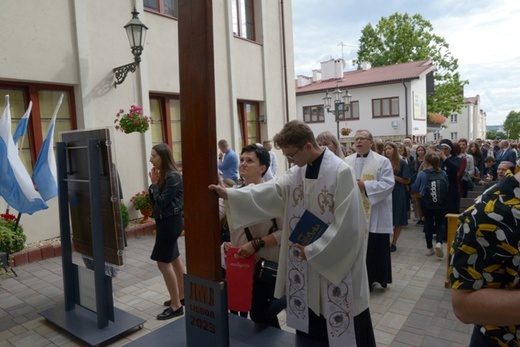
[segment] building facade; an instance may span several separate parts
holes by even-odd
[[[372,132],[374,138],[383,140],[390,139],[398,141],[408,136],[421,144],[427,141],[427,108],[426,104],[427,84],[432,81],[435,66],[431,60],[426,60],[388,66],[372,68],[369,63],[363,64],[363,69],[352,71],[342,72],[345,65],[343,59],[332,59],[321,63],[321,69],[313,71],[312,77],[298,76],[296,82],[296,105],[297,117],[309,124],[316,134],[325,131],[329,131],[336,135],[337,128],[349,128],[354,131],[348,136],[339,135],[341,142],[347,145],[351,145],[355,131],[359,129],[366,129]],[[337,88],[344,91],[346,88],[352,97],[348,109],[339,110],[339,124],[336,120],[336,114],[327,112],[323,105],[326,92],[332,92]]]
[[[114,151],[124,198],[132,217],[139,216],[129,202],[132,195],[148,187],[149,153],[154,144],[164,142],[172,147],[175,160],[182,164],[182,140],[181,135],[178,42],[178,0],[122,0],[118,1],[86,0],[55,0],[43,1],[4,2],[0,13],[3,47],[0,62],[0,99],[10,95],[13,132],[30,101],[34,102],[29,131],[22,144],[21,156],[27,169],[31,173],[57,101],[61,94],[65,95],[56,123],[55,141],[59,141],[59,131],[113,127],[116,114],[120,109],[128,110],[132,104],[139,105],[154,121],[149,131],[143,134],[124,134],[114,130]],[[216,107],[217,118],[216,127],[217,138],[227,139],[233,149],[239,151],[243,145],[269,139],[289,120],[295,117],[291,0],[278,2],[252,0],[214,0],[213,5]],[[149,28],[140,64],[135,73],[130,73],[123,83],[114,88],[114,68],[134,61],[123,26],[130,20],[134,4],[139,13],[139,19]],[[59,236],[57,199],[48,200],[49,209],[21,217],[28,243]],[[277,151],[282,173],[286,162]],[[6,211],[6,203],[0,198],[0,211]],[[219,149],[215,143],[215,161]],[[204,103],[204,91],[200,100]]]
[[[428,138],[433,141],[442,138],[446,138],[456,142],[459,138],[464,138],[469,140],[478,138],[485,139],[486,137],[486,114],[480,107],[480,96],[476,95],[475,97],[464,97],[464,105],[460,112],[461,113],[452,112],[444,124],[444,127],[440,128],[437,132],[431,133]]]

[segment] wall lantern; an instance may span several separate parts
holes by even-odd
[[[139,13],[134,6],[134,10],[131,12],[133,16],[132,18],[124,27],[126,30],[132,53],[134,56],[134,62],[129,64],[124,65],[113,69],[115,76],[115,80],[114,87],[117,87],[118,84],[122,84],[126,78],[127,74],[130,72],[134,73],[137,67],[141,61],[140,57],[144,48],[144,44],[146,36],[146,33],[148,28],[139,20],[138,15]]]

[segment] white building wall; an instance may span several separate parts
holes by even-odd
[[[133,62],[124,26],[131,18],[134,1],[75,0],[69,1],[54,0],[40,1],[3,1],[0,16],[3,49],[0,61],[0,81],[18,81],[26,83],[62,84],[74,87],[78,129],[88,128],[113,127],[116,112],[121,108],[128,109],[133,103],[143,106],[145,114],[149,114],[149,92],[180,94],[179,77],[177,20],[143,11],[143,0],[136,0],[140,20],[149,28],[140,66],[134,74],[130,73],[124,83],[114,88],[113,68]],[[267,123],[261,125],[261,140],[272,138],[282,127],[287,119],[295,119],[294,76],[291,1],[284,1],[286,69],[283,69],[280,3],[276,2],[255,1],[256,36],[261,42],[251,42],[233,37],[230,1],[214,0],[213,5],[217,125],[217,138],[228,138],[232,145],[238,143],[238,120],[235,102],[240,99],[260,102],[260,114],[267,114]],[[148,159],[151,146],[151,134],[124,134],[114,132],[115,154],[126,203],[135,192],[148,186]],[[30,242],[59,236],[57,199],[49,200],[49,209],[20,219]],[[280,174],[288,167],[286,161],[277,150]],[[289,100],[286,106],[284,74],[287,74]],[[0,210],[4,212],[7,204],[0,198]],[[130,208],[132,218],[138,214]],[[219,150],[215,143],[215,154]]]
[[[485,113],[480,110],[480,104],[478,97],[476,103],[466,102],[460,113],[453,112],[443,125],[447,126],[441,130],[441,137],[446,139],[457,140],[461,138],[464,138],[468,140],[472,140],[478,138],[484,139],[485,137]],[[455,133],[456,138],[453,137]],[[457,117],[452,117],[453,115]]]
[[[347,127],[353,129],[354,132],[348,137],[342,137],[343,141],[350,143],[353,139],[355,131],[361,129],[366,129],[372,132],[374,138],[382,137],[385,138],[403,138],[407,135],[421,136],[426,135],[426,120],[413,120],[413,100],[412,96],[414,91],[425,93],[425,79],[419,79],[412,82],[406,82],[407,90],[401,82],[391,84],[361,87],[353,87],[348,89],[352,97],[352,102],[359,102],[359,112],[360,116],[359,120],[340,121],[339,128]],[[399,117],[384,117],[372,118],[372,100],[382,98],[390,98],[393,97],[399,97]],[[303,120],[303,107],[308,106],[322,105],[325,91],[318,91],[312,94],[298,95],[296,99],[297,115],[298,119]],[[316,135],[324,131],[329,131],[336,135],[337,129],[337,124],[335,121],[335,114],[325,112],[325,122],[321,123],[309,123],[309,125]],[[407,134],[406,119],[408,119],[408,132]]]

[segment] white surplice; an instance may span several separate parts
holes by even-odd
[[[369,307],[369,295],[365,259],[366,250],[364,239],[364,235],[367,224],[365,215],[354,173],[351,167],[342,161],[337,168],[336,177],[337,184],[333,193],[334,219],[320,239],[305,247],[305,252],[308,262],[308,283],[307,294],[309,307],[318,315],[325,312],[321,298],[322,290],[320,276],[337,286],[351,273],[353,294],[352,316],[357,316]],[[318,217],[320,213],[320,206],[314,188],[323,178],[325,174],[321,169],[316,180],[305,179],[305,191],[291,191],[291,184],[296,177],[304,177],[307,166],[291,168],[282,176],[270,184],[264,184],[247,187],[238,190],[228,189],[227,211],[228,221],[231,228],[241,228],[275,216],[284,216],[284,226],[281,242],[279,269],[279,274],[285,274],[289,247],[289,236],[297,221],[290,213],[294,200],[302,197],[295,194],[303,194],[307,209]],[[286,277],[281,275],[277,277],[275,297],[282,297],[286,291]],[[332,160],[333,154],[327,148],[322,161]]]
[[[354,170],[356,174],[356,178],[364,180],[366,198],[371,205],[370,215],[369,232],[373,233],[388,234],[393,234],[392,211],[392,191],[395,184],[394,173],[389,159],[371,150],[366,158],[359,157],[355,154],[348,156],[345,160]],[[369,164],[377,161],[377,168]]]

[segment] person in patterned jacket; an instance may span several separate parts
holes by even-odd
[[[458,319],[467,324],[474,324],[470,346],[516,346],[520,345],[520,207],[520,172],[513,176],[509,171],[501,181],[484,192],[477,200],[475,204],[458,217],[461,221],[451,251],[452,256],[449,269],[453,310]]]

